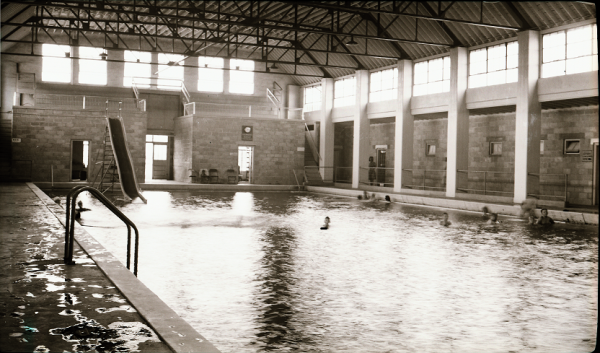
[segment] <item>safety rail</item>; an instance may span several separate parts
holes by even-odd
[[[309,138],[309,148],[310,148],[316,163],[320,166],[322,160],[318,150],[317,145],[312,133],[310,131],[307,124],[306,123],[304,124],[305,128],[305,135],[310,137]]]
[[[334,174],[333,178],[335,183],[352,183],[352,167],[334,167]]]
[[[126,224],[128,232],[127,245],[127,258],[126,263],[127,269],[130,269],[131,251],[131,228],[135,230],[134,261],[134,266],[133,273],[137,278],[138,267],[139,232],[134,223],[130,220],[107,198],[97,189],[90,186],[79,185],[75,187],[68,193],[66,201],[65,244],[64,263],[68,265],[74,265],[73,254],[75,218],[76,209],[75,208],[77,196],[84,191],[88,191],[100,201],[114,214]]]
[[[271,117],[278,118],[278,111],[271,106],[265,105],[251,105],[231,104],[215,103],[195,102],[191,102],[184,105],[185,115],[189,115],[196,114],[197,111],[202,114],[206,114],[212,116],[230,116],[234,115],[248,117]]]
[[[294,175],[294,177],[296,181],[298,189],[299,192],[302,188],[302,187],[299,182],[298,179],[295,169],[291,169]]]
[[[509,195],[514,193],[514,182],[513,178],[509,178],[505,180],[499,179],[492,179],[488,178],[488,174],[506,174],[514,177],[514,172],[485,171],[465,170],[457,170],[458,173],[467,173],[467,188],[457,186],[457,191],[477,193],[485,195],[492,194],[509,194]],[[491,190],[488,184],[500,184],[509,185],[511,189],[506,191],[498,190]],[[483,179],[477,178],[473,179],[469,179],[468,176],[469,173],[478,173],[483,174]],[[483,189],[468,188],[468,184],[475,184],[483,182]]]
[[[532,196],[541,199],[562,199],[562,201],[567,202],[568,192],[568,174],[546,174],[532,173],[528,173],[528,177],[530,176],[537,177],[538,179],[540,190],[540,194],[528,194],[528,196]],[[562,190],[557,190],[556,193],[561,195],[547,195],[541,194],[543,186],[557,186],[561,185],[565,188]],[[559,181],[553,183],[551,182],[542,183],[542,177],[563,177],[563,184]]]
[[[43,94],[36,94],[34,106],[37,108],[47,108],[73,110],[106,110],[106,101],[111,100],[108,109],[111,111],[115,111],[120,109],[124,111],[145,111],[145,109],[140,109],[140,105],[137,99],[133,98],[127,98],[107,97],[99,96],[77,95]],[[119,106],[119,102],[122,102],[122,106]]]
[[[306,175],[306,171],[309,169],[315,169],[322,175],[326,174],[324,173],[320,173],[321,168],[322,169],[333,169],[331,177],[331,180],[322,178],[323,183],[333,183],[335,180],[335,168],[337,167],[331,166],[305,166],[304,169],[304,174],[307,181],[310,181],[308,177]]]
[[[393,187],[394,183],[393,184],[393,179],[394,179],[393,175],[395,168],[391,167],[360,167],[359,169],[364,172],[365,170],[367,173],[367,181],[364,181],[364,177],[363,177],[365,173],[361,173],[361,177],[359,177],[359,184],[378,186],[387,187]],[[368,172],[370,169],[374,169],[376,174],[375,175],[375,179],[372,183],[368,178]],[[391,179],[391,183],[386,180]],[[391,173],[385,172],[387,171],[391,171]],[[383,178],[383,182],[379,181]]]
[[[402,187],[410,188],[413,189],[417,189],[421,188],[422,190],[431,189],[435,190],[438,189],[445,189],[445,174],[446,170],[442,170],[412,169],[402,169],[402,171],[407,171],[411,172],[412,176],[413,184],[403,184]],[[427,172],[431,172],[440,173],[441,171],[442,175],[439,177],[440,181],[440,186],[427,186],[426,181]],[[415,176],[415,172],[423,170],[422,182],[420,185],[414,184]]]

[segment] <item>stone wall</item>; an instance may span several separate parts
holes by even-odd
[[[542,174],[541,191],[544,195],[554,195],[561,198],[564,194],[564,174],[568,174],[567,203],[591,206],[592,197],[593,161],[582,161],[583,151],[592,151],[591,139],[599,137],[598,126],[598,106],[588,106],[575,108],[544,110],[542,116],[541,140],[544,140],[544,151],[540,161],[540,174]],[[564,139],[580,139],[580,154],[564,154]],[[554,177],[548,174],[559,174]]]
[[[423,180],[425,174],[425,182],[426,190],[430,190],[445,191],[446,178],[447,136],[447,119],[432,119],[414,120],[413,164],[413,184],[422,190]],[[436,148],[435,155],[426,155],[426,143],[435,144]]]
[[[191,180],[190,175],[192,175],[189,169],[192,169],[193,129],[193,116],[183,116],[175,119],[174,124],[174,137],[173,166],[174,180],[182,182],[197,182],[200,180]]]
[[[92,181],[100,167],[94,163],[101,160],[104,147],[104,137],[107,124],[104,111],[43,109],[14,107],[13,138],[20,138],[21,142],[12,144],[12,162],[19,161],[31,161],[31,180],[35,182],[51,182],[53,169],[54,181],[59,182],[70,181],[71,147],[71,140],[90,140],[88,175],[88,180]],[[146,112],[122,112],[128,144],[132,158],[138,182],[143,182],[144,178],[145,152]]]
[[[296,184],[292,169],[302,169],[304,165],[304,151],[298,151],[298,147],[305,147],[304,122],[299,120],[244,118],[214,118],[193,116],[193,134],[192,165],[194,170],[209,169],[217,169],[219,174],[219,183],[227,183],[227,169],[233,169],[237,171],[238,159],[238,146],[254,146],[254,155],[253,184],[272,185],[291,185]],[[242,126],[253,126],[253,132],[252,141],[242,141]]]
[[[337,182],[350,183],[352,182],[352,172],[354,136],[354,123],[351,122],[334,123],[334,158],[335,176]]]
[[[386,156],[385,158],[386,168],[394,168],[395,148],[395,123],[377,123],[377,119],[370,120],[370,150],[369,155],[374,157],[374,160],[377,161],[377,156],[376,145],[387,145]],[[387,169],[384,171],[385,175],[385,180],[386,186],[392,187],[394,178],[394,170],[389,170]]]
[[[470,115],[469,128],[469,162],[468,189],[477,190],[483,190],[485,185],[486,193],[501,196],[512,196],[514,192],[514,171],[515,149],[515,113],[506,113],[502,114],[480,115]],[[501,155],[492,155],[490,151],[490,145],[492,143],[501,143]],[[475,171],[485,171],[488,173],[479,173]]]

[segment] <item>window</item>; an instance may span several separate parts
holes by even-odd
[[[580,152],[580,140],[578,139],[565,139],[564,142],[564,154],[579,154]]]
[[[518,80],[518,42],[511,42],[470,51],[469,56],[469,88],[473,88],[515,82]]]
[[[490,149],[489,154],[492,155],[502,155],[502,142],[490,142]]]
[[[550,77],[598,70],[597,35],[597,29],[596,24],[592,24],[563,31],[554,32],[543,36],[542,63],[542,77]]]
[[[124,74],[123,85],[126,87],[131,87],[133,82],[135,82],[137,87],[150,87],[151,67],[150,63],[151,61],[151,52],[146,52],[132,51],[126,50],[124,53]]]
[[[158,53],[158,62],[159,64],[157,85],[159,89],[170,89],[179,90],[184,77],[184,69],[182,65],[184,57],[183,55],[163,53]]]
[[[370,92],[369,101],[374,102],[397,99],[398,77],[398,71],[397,67],[392,69],[388,69],[371,73],[370,78]]]
[[[198,90],[208,92],[223,92],[223,77],[224,59],[216,57],[198,57]]]
[[[321,109],[321,85],[316,85],[318,86],[305,87],[304,92],[304,111],[307,112],[319,110]]]
[[[250,94],[254,94],[254,61],[250,60],[230,59],[230,83],[229,92],[233,93]]]
[[[434,59],[427,61],[416,63],[414,66],[414,80],[413,95],[417,96],[445,92],[450,92],[450,57],[443,57],[445,58]]]
[[[42,64],[42,81],[71,83],[71,59],[67,58],[71,56],[71,50],[70,46],[49,44],[42,44],[42,53],[43,57]]]
[[[355,103],[355,76],[335,81],[334,88],[334,107],[340,107],[352,105]]]
[[[79,47],[79,83],[83,84],[106,85],[107,83],[107,62],[105,61],[107,53],[103,48]]]

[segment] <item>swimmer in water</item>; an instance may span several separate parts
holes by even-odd
[[[482,217],[484,220],[488,220],[490,217],[490,215],[489,210],[487,206],[483,206],[482,209],[483,214]]]
[[[386,195],[385,197],[385,201],[390,202],[391,202],[391,197],[390,199],[389,195]]]
[[[495,213],[490,213],[489,216],[489,220],[488,218],[487,224],[492,224],[501,223],[498,220],[498,215]]]
[[[324,230],[328,229],[330,221],[330,218],[329,217],[325,217],[324,224],[324,225],[319,229]]]
[[[542,225],[551,225],[555,223],[553,219],[552,218],[548,216],[548,211],[546,208],[542,208],[541,211],[541,216],[535,223],[535,224]]]
[[[82,201],[81,200],[77,202],[78,208],[75,209],[75,219],[77,220],[81,219],[81,212],[90,211],[92,210],[85,208],[83,208],[83,206]]]
[[[444,220],[440,221],[440,225],[447,227],[451,225],[452,223],[448,220],[449,216],[447,213],[443,213],[443,219]]]

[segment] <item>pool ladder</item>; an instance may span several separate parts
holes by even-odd
[[[107,198],[97,189],[93,187],[80,185],[73,188],[67,195],[66,203],[65,242],[64,263],[68,265],[75,264],[73,260],[74,229],[75,221],[75,209],[77,196],[84,191],[88,191],[100,201],[111,211],[126,224],[128,232],[127,243],[127,259],[126,263],[127,269],[130,269],[131,247],[131,228],[135,230],[134,263],[133,273],[137,278],[139,239],[139,233],[137,228],[134,223],[130,220]]]

